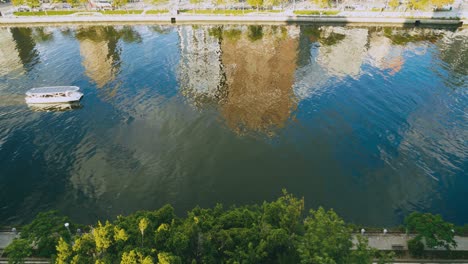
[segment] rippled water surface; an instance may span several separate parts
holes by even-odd
[[[228,205],[252,203],[275,199],[284,188],[298,196],[304,196],[307,208],[322,206],[334,209],[348,221],[376,225],[399,224],[406,213],[417,210],[438,213],[454,223],[468,223],[468,89],[468,29],[372,28],[316,26],[81,26],[34,28],[0,28],[0,224],[11,224],[28,220],[41,210],[58,209],[83,223],[143,209],[155,209],[167,203],[172,203],[180,214],[196,205],[211,206],[220,201]],[[79,105],[67,106],[27,107],[23,95],[29,88],[48,85],[77,85],[86,94]]]

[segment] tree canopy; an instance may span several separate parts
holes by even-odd
[[[450,223],[444,221],[441,215],[434,215],[429,213],[425,213],[413,212],[409,216],[405,218],[405,223],[407,228],[409,232],[416,232],[416,240],[421,241],[423,238],[427,247],[431,248],[438,247],[443,247],[448,250],[457,246],[457,244],[454,238],[454,225]]]
[[[31,255],[49,257],[54,257],[57,264],[68,263],[76,264],[99,263],[146,264],[157,263],[261,263],[315,263],[320,264],[343,263],[372,263],[377,251],[368,247],[367,239],[358,237],[354,250],[352,231],[349,225],[332,210],[318,209],[309,211],[308,215],[304,211],[304,200],[284,191],[277,200],[260,204],[226,208],[219,204],[212,208],[204,208],[196,207],[187,213],[186,217],[177,217],[172,207],[167,205],[155,211],[140,211],[127,216],[120,216],[113,221],[99,222],[92,228],[82,233],[69,232],[62,224],[70,219],[59,215],[54,211],[41,214],[29,225],[24,228],[20,239],[15,240],[6,252],[10,258],[18,260]],[[78,226],[71,223],[70,230]],[[32,243],[38,245],[37,249],[31,247]]]

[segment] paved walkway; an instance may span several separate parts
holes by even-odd
[[[407,250],[407,241],[414,237],[414,235],[398,234],[382,234],[370,233],[365,235],[369,241],[369,246],[381,250],[391,250],[397,248],[403,250]],[[453,249],[455,251],[468,251],[468,237],[455,236],[454,240],[457,242],[457,248]],[[446,250],[443,248],[439,249],[434,250]],[[352,240],[356,241],[356,237]]]
[[[0,250],[3,250],[7,245],[11,243],[11,240],[12,242],[16,235],[16,234],[12,232],[0,232]]]

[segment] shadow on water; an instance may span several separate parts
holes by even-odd
[[[31,110],[39,112],[63,112],[67,111],[80,109],[84,107],[83,106],[80,102],[73,102],[69,103],[51,104],[28,104],[28,106]]]

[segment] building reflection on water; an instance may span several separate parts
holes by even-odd
[[[179,74],[181,93],[197,106],[203,105],[209,102],[216,102],[227,126],[237,133],[241,134],[252,132],[272,133],[274,129],[283,127],[296,107],[293,90],[294,77],[299,34],[299,28],[293,26],[287,27],[235,26],[198,27],[184,26],[178,29],[180,39],[181,59]]]
[[[265,199],[266,195],[289,185],[293,192],[304,193],[308,202],[332,206],[344,215],[370,222],[396,222],[394,211],[427,208],[432,198],[443,194],[433,195],[441,184],[454,184],[455,180],[440,174],[453,175],[460,166],[457,162],[466,158],[466,148],[458,147],[463,139],[463,126],[435,125],[441,116],[448,120],[459,114],[448,112],[445,103],[437,101],[408,107],[407,114],[395,113],[383,123],[380,116],[361,118],[356,114],[391,112],[399,107],[384,108],[385,103],[406,107],[407,100],[393,101],[397,96],[376,95],[374,99],[361,101],[359,88],[349,84],[363,79],[382,78],[379,84],[406,72],[413,56],[428,57],[428,47],[434,43],[443,62],[442,68],[452,74],[466,74],[466,31],[449,32],[388,28],[351,28],[320,26],[254,26],[226,25],[218,26],[137,27],[80,27],[66,32],[68,38],[77,38],[76,56],[82,58],[73,74],[88,76],[81,83],[88,92],[84,99],[90,102],[81,111],[49,114],[51,127],[59,127],[64,116],[67,132],[60,128],[61,141],[51,142],[51,132],[36,122],[28,122],[38,133],[34,141],[44,163],[56,166],[44,166],[44,175],[67,175],[67,189],[58,200],[49,202],[55,207],[62,207],[79,219],[84,211],[103,217],[157,207],[167,202],[173,203],[181,210],[193,207],[195,202],[205,206],[220,199],[239,204],[248,200]],[[46,31],[12,29],[0,29],[0,77],[17,70],[26,72],[47,61],[38,42],[43,41],[55,42]],[[108,87],[116,86],[116,79],[123,83],[116,96],[102,97]],[[252,193],[245,192],[245,200],[232,186],[251,184]],[[0,133],[7,142],[17,127]],[[269,144],[271,138],[279,138],[278,148]],[[294,139],[283,137],[282,131],[294,133]],[[49,113],[34,113],[36,119]],[[267,140],[250,135],[267,135]],[[382,103],[368,108],[375,100]],[[38,187],[35,196],[43,192]],[[97,92],[92,87],[104,88]],[[388,92],[394,88],[378,90]]]
[[[140,42],[142,37],[129,26],[118,26],[120,27],[107,26],[103,27],[99,26],[93,26],[91,27],[81,27],[77,29],[76,36],[80,44],[80,53],[83,59],[82,63],[85,69],[85,73],[89,78],[95,82],[98,88],[102,88],[107,84],[113,81],[118,74],[120,69],[121,61],[120,55],[121,49],[118,44],[120,39],[127,43],[136,42]]]
[[[271,133],[276,129],[284,127],[296,108],[297,104],[293,91],[294,77],[296,66],[299,32],[299,28],[295,26],[283,27],[270,27],[249,26],[242,28],[242,34],[234,39],[224,38],[221,44],[222,53],[221,58],[225,71],[227,86],[226,98],[220,109],[222,115],[231,129],[241,134],[249,131]],[[262,36],[252,41],[252,36],[262,28]]]
[[[6,28],[1,28],[0,31],[0,77],[22,68],[23,65],[16,48],[16,44],[10,29]]]

